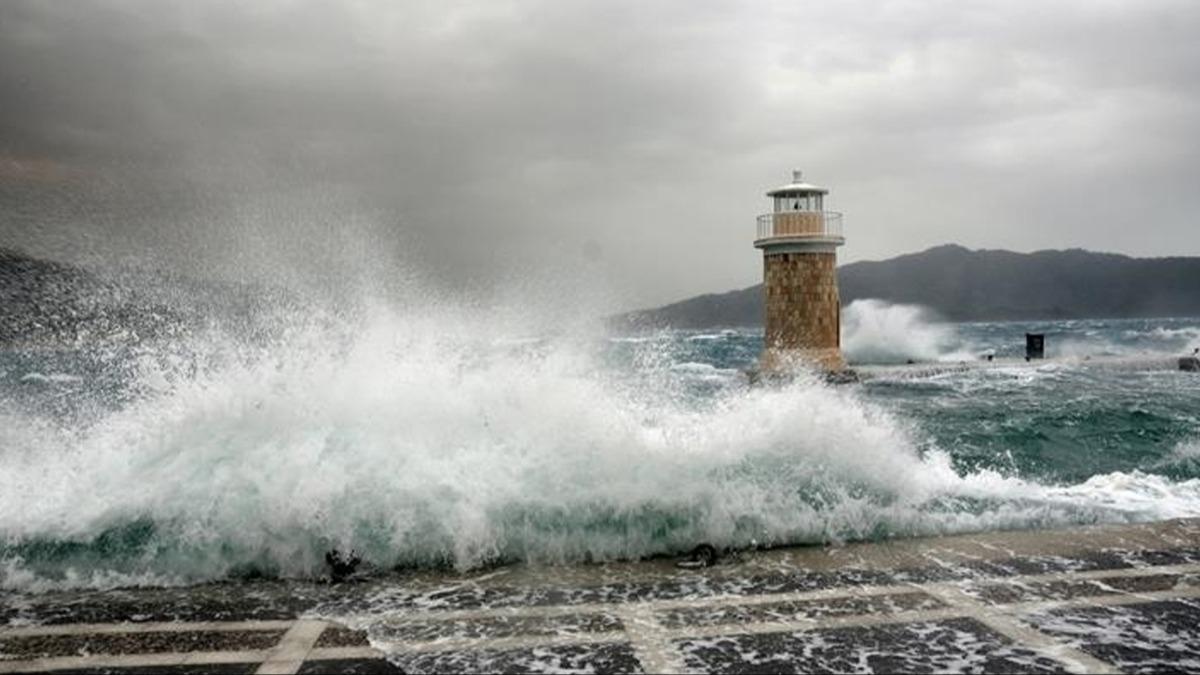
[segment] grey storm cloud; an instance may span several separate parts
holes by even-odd
[[[846,212],[847,243],[841,260],[882,258],[942,243],[1020,250],[1077,247],[1142,255],[1200,254],[1196,216],[1200,203],[1200,4],[1192,1],[929,2],[685,2],[521,0],[502,2],[85,1],[5,0],[0,6],[0,243],[60,258],[154,257],[194,272],[241,273],[271,260],[298,267],[352,265],[360,259],[402,259],[433,279],[487,283],[540,270],[562,275],[583,269],[629,307],[754,284],[761,262],[751,244],[755,214],[769,207],[762,193],[799,169],[831,190],[830,207]]]

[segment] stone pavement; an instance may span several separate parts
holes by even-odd
[[[289,582],[27,596],[1,596],[0,672],[50,671],[132,673],[235,672],[942,672],[1200,672],[1200,520],[1150,524],[1003,533],[742,553],[706,570],[678,570],[668,561],[548,568],[517,566],[474,575],[417,574],[333,587]]]
[[[21,672],[94,673],[375,673],[400,672],[367,643],[365,632],[350,630],[318,620],[279,621],[111,623],[13,627],[0,631],[0,673]]]

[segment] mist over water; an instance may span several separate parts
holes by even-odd
[[[328,548],[357,549],[375,564],[471,569],[504,562],[569,563],[633,558],[687,550],[700,541],[737,548],[1064,524],[1155,519],[1200,514],[1200,467],[1192,460],[1200,429],[1196,379],[1180,373],[1107,373],[1050,364],[905,381],[884,379],[842,388],[804,379],[782,388],[749,388],[740,374],[762,348],[758,331],[612,336],[560,305],[542,313],[518,301],[484,306],[413,294],[407,301],[367,302],[348,308],[271,307],[267,331],[216,325],[137,346],[29,348],[0,352],[0,586],[18,589],[180,583],[251,574],[315,576]],[[988,350],[1003,351],[1025,327],[994,323],[958,327],[932,322],[920,309],[867,301],[846,308],[846,348],[852,361],[949,360]],[[1096,330],[1114,350],[1154,343],[1164,354],[1191,341],[1200,322],[1160,321],[1059,326],[1072,334]]]

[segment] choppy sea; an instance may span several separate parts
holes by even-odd
[[[168,339],[15,348],[0,352],[0,588],[27,591],[136,584],[167,585],[251,575],[310,576],[321,572],[326,549],[356,549],[375,565],[474,569],[507,562],[566,563],[627,559],[685,551],[702,541],[722,547],[776,546],[1104,522],[1131,522],[1200,515],[1200,374],[1178,372],[1165,363],[1200,346],[1200,319],[1095,320],[954,324],[937,321],[918,308],[861,300],[845,309],[843,344],[849,361],[874,375],[844,386],[805,377],[785,386],[751,387],[743,374],[762,349],[761,330],[735,330],[617,335],[582,329],[524,333],[461,314],[372,312],[349,326],[302,320],[254,340],[200,329]],[[1046,333],[1048,360],[1023,362],[1024,332]],[[923,372],[885,366],[909,362],[973,366]],[[990,353],[996,362],[974,368]]]

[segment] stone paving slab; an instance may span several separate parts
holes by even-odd
[[[336,647],[369,647],[370,645],[366,631],[349,629],[338,626],[328,626],[321,634],[315,644],[315,648]]]
[[[555,636],[623,631],[624,627],[619,618],[609,613],[570,613],[550,616],[498,616],[471,618],[456,618],[433,620],[411,620],[391,621],[378,625],[373,636],[383,640],[424,641],[462,639],[496,639],[520,636]]]
[[[539,672],[646,673],[632,645],[627,642],[566,645],[536,646],[506,649],[485,649],[450,651],[435,651],[401,654],[392,658],[404,672],[437,673],[520,673]]]
[[[1022,618],[1041,631],[1062,639],[1065,643],[1112,664],[1126,673],[1200,672],[1200,601],[1194,599],[1161,601],[1111,606],[1083,606],[1028,614]]]
[[[71,669],[52,671],[59,675],[204,675],[208,674],[217,675],[241,675],[255,673],[258,667],[258,663],[210,664],[203,664],[168,666],[156,666],[121,668],[93,668]]]
[[[1002,605],[1041,599],[1055,600],[1110,595],[1117,593],[1139,593],[1166,591],[1177,588],[1181,590],[1200,587],[1200,576],[1193,574],[1150,574],[1143,576],[1117,577],[1106,577],[1094,579],[1064,579],[1049,581],[1033,581],[1025,583],[992,583],[969,586],[964,590],[988,604]]]
[[[403,673],[401,669],[393,664],[376,658],[338,659],[314,661],[305,661],[297,672],[303,675],[374,675],[378,674]]]
[[[859,672],[898,673],[936,672],[1013,672],[1046,673],[1066,672],[1064,664],[1037,650],[1022,647],[1006,636],[972,619],[954,618],[941,621],[899,623],[792,632],[777,632],[723,636],[703,639],[685,639],[676,643],[689,670],[716,673],[836,673]]]
[[[748,604],[733,604],[710,607],[688,607],[664,610],[656,613],[657,620],[666,628],[678,629],[694,626],[814,620],[831,617],[889,614],[907,611],[932,610],[946,607],[942,602],[931,596],[917,591],[890,594],[849,596]]]
[[[176,631],[172,632],[113,633],[54,635],[35,635],[0,637],[0,654],[21,659],[51,658],[84,654],[138,654],[184,652],[242,651],[267,649],[275,645],[283,635],[283,631]]]
[[[391,673],[400,671],[370,647],[365,633],[327,622],[301,619],[287,622],[286,630],[280,630],[280,621],[261,622],[260,626],[245,622],[233,624],[238,630],[213,630],[211,621],[198,624],[209,630],[190,630],[187,624],[175,625],[171,631],[144,630],[148,627],[134,623],[98,625],[82,625],[20,626],[0,629],[0,672],[109,673],[117,674],[218,672],[223,673],[294,673],[307,668],[307,672]],[[81,626],[94,632],[80,631]]]
[[[361,583],[332,586],[303,582],[224,583],[181,589],[143,589],[38,595],[0,594],[0,672],[169,673],[208,672],[300,673],[462,672],[1200,672],[1200,519],[1150,524],[1007,533],[740,553],[707,570],[679,570],[668,560],[571,567],[511,567],[474,574],[420,573],[387,575]]]

